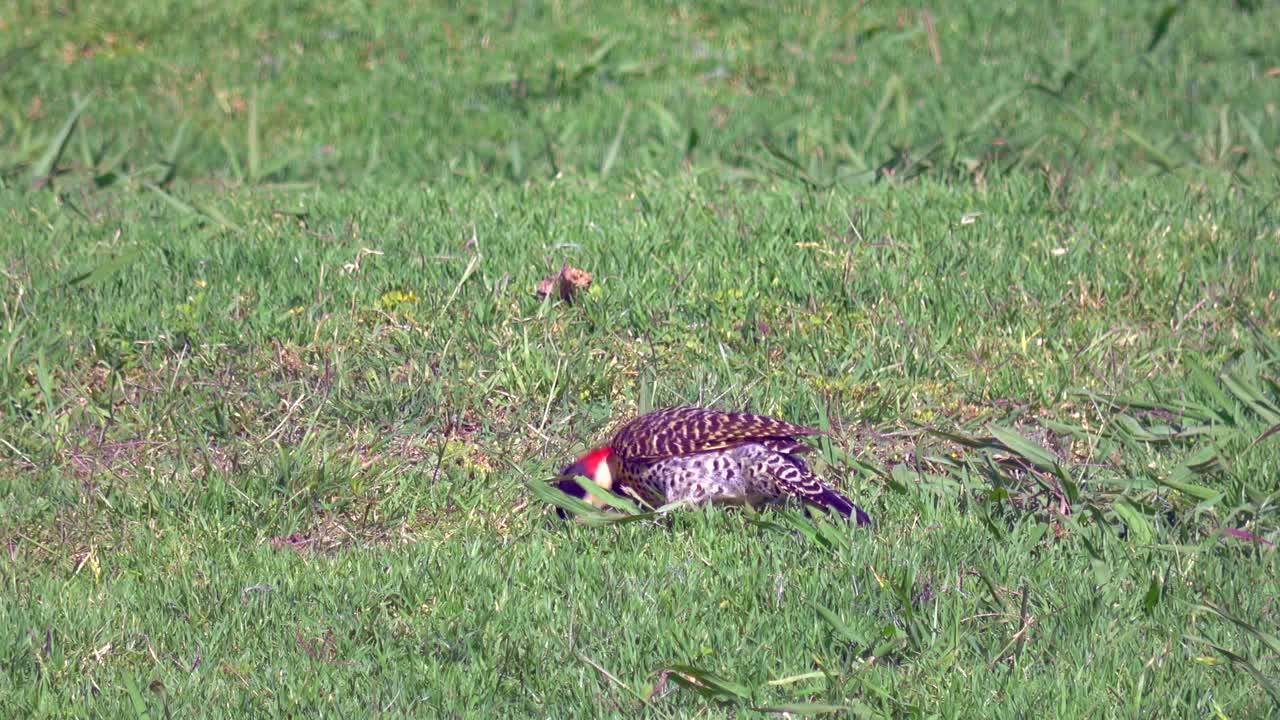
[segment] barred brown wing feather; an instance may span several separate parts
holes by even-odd
[[[814,448],[790,437],[770,437],[768,438],[761,438],[754,441],[775,452],[797,455],[805,453],[812,452]]]
[[[614,451],[627,460],[637,462],[652,462],[666,458],[730,447],[748,441],[770,440],[772,444],[781,445],[790,442],[792,447],[799,445],[791,437],[819,434],[823,431],[765,416],[692,407],[678,407],[653,412],[635,419],[622,426],[615,434],[610,444]]]

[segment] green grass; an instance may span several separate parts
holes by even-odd
[[[4,154],[0,166],[12,183],[21,185],[79,96],[90,101],[63,159],[108,184],[121,181],[311,182],[324,188],[370,180],[387,185],[493,179],[545,181],[559,174],[590,177],[677,172],[685,166],[717,180],[766,183],[778,177],[824,186],[868,182],[885,172],[965,179],[1049,168],[1067,177],[1208,170],[1251,178],[1275,173],[1280,136],[1272,32],[1280,12],[1274,3],[1189,3],[1065,4],[1042,10],[984,3],[956,3],[932,9],[820,2],[774,10],[766,4],[720,3],[697,8],[659,3],[602,4],[542,2],[476,4],[465,11],[423,7],[364,9],[338,2],[266,9],[244,2],[191,10],[186,3],[135,0],[70,6],[45,2],[9,2],[5,46],[1,51]]]
[[[1280,322],[1280,115],[1267,28],[1280,25],[1277,4],[1092,5],[1014,11],[965,2],[923,10],[811,3],[795,14],[724,2],[694,10],[636,3],[627,14],[576,3],[526,3],[471,10],[347,6],[205,9],[151,2],[72,5],[12,2],[0,16],[0,327],[0,714],[6,717],[220,715],[730,716],[771,709],[899,717],[1266,717],[1280,704],[1279,530]],[[636,411],[686,402],[754,410],[831,428],[816,465],[873,515],[871,530],[849,530],[787,512],[690,511],[637,522],[563,523],[535,485]],[[537,298],[537,281],[569,262],[596,278],[572,303]]]

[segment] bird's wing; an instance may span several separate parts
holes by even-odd
[[[823,434],[818,429],[797,425],[770,417],[738,412],[727,412],[695,407],[679,407],[655,411],[630,421],[618,429],[609,445],[624,459],[637,462],[651,462],[671,457],[731,447],[745,442],[772,439],[782,440],[807,435]]]

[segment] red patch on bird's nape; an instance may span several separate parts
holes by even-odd
[[[595,477],[597,468],[599,467],[600,463],[605,462],[612,453],[612,448],[606,446],[602,446],[589,451],[580,461],[589,476]]]

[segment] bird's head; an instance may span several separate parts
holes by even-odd
[[[606,507],[601,501],[583,489],[573,477],[581,475],[586,477],[600,487],[606,490],[614,491],[614,481],[617,458],[612,449],[606,445],[591,450],[575,462],[564,468],[560,474],[562,479],[558,484],[559,489],[569,495],[585,500],[598,507]]]

